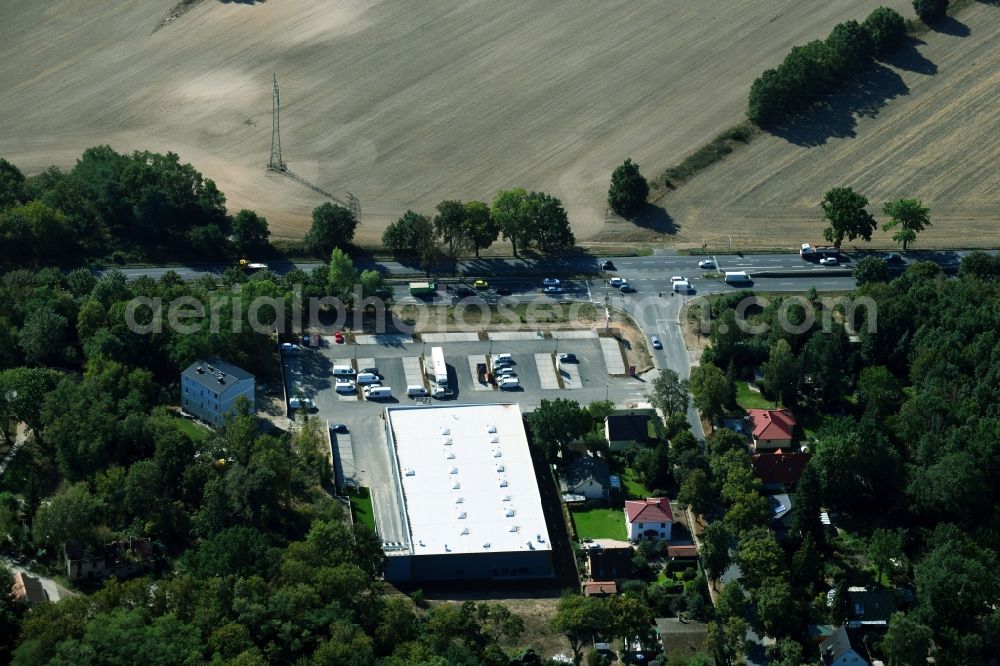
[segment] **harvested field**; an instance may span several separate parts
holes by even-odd
[[[850,186],[867,195],[877,218],[882,221],[881,206],[890,199],[916,197],[929,207],[933,227],[920,234],[914,248],[1000,246],[1000,171],[996,168],[1000,144],[1000,5],[975,3],[943,26],[943,32],[925,32],[921,42],[877,67],[864,86],[853,88],[837,106],[819,111],[809,127],[761,137],[659,201],[679,230],[679,244],[725,247],[731,234],[735,248],[797,247],[799,243],[820,241],[823,227],[818,202],[831,186]],[[872,246],[893,247],[890,234],[877,231]]]
[[[735,0],[705,4],[678,0],[552,0],[548,2],[289,0],[254,3],[205,0],[154,34],[177,0],[125,0],[99,3],[35,0],[5,3],[0,30],[0,118],[0,154],[32,173],[52,164],[69,167],[85,147],[104,142],[119,150],[173,150],[217,182],[234,210],[248,206],[267,216],[277,236],[298,236],[309,226],[309,211],[323,200],[319,194],[280,175],[264,173],[270,145],[271,74],[278,72],[282,101],[282,141],[285,161],[299,176],[339,196],[350,190],[361,199],[360,242],[376,242],[384,226],[408,208],[429,211],[442,198],[490,199],[498,189],[516,186],[549,191],[564,200],[579,238],[600,237],[606,225],[625,231],[626,223],[606,223],[604,198],[611,169],[630,155],[653,176],[740,119],[750,82],[766,67],[777,64],[791,45],[826,35],[839,20],[864,17],[878,0]],[[909,13],[909,0],[888,0],[887,4]]]

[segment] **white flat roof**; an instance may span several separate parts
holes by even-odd
[[[515,404],[493,404],[386,408],[392,431],[411,539],[411,552],[416,555],[552,550],[519,406]]]

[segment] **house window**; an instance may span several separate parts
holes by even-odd
[[[661,528],[665,528],[666,524],[665,523],[661,523],[660,526]]]
[[[639,529],[643,529],[643,523],[639,523],[638,526]]]

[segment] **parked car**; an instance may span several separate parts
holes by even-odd
[[[505,287],[499,287],[495,289],[495,291],[498,295],[509,295],[511,294],[511,290],[509,288]]]
[[[283,354],[292,354],[296,353],[301,349],[298,345],[291,343],[282,343],[280,347]]]
[[[658,336],[653,335],[655,336],[651,336],[651,341],[653,348],[658,350],[662,348],[662,344]]]
[[[698,266],[701,269],[715,269],[716,267],[715,261],[709,259],[706,259],[699,261]]]
[[[342,333],[338,331],[334,333],[334,339],[336,344],[344,344],[345,340],[343,333]]]
[[[356,391],[356,385],[354,381],[348,379],[336,378],[335,381],[335,390],[338,392],[352,392]]]
[[[337,423],[339,424],[331,424],[330,430],[335,433],[348,433],[349,431],[347,424]]]
[[[545,278],[543,281],[543,286],[559,286],[561,283],[559,279],[551,278]]]
[[[616,288],[627,281],[623,278],[619,277],[615,277],[608,280],[608,285]]]
[[[508,366],[506,366],[496,370],[497,377],[516,377],[516,373],[514,369]]]
[[[380,383],[381,378],[379,375],[372,373],[358,373],[356,379],[357,383],[363,385]]]
[[[601,265],[601,269],[607,271],[612,271],[616,270],[614,263],[610,260],[605,260]]]
[[[455,393],[452,389],[448,389],[440,387],[437,387],[432,390],[431,395],[433,398],[442,400],[454,397]]]
[[[884,261],[888,264],[899,264],[904,262],[902,256],[897,253],[890,253],[883,257]]]
[[[488,289],[489,285],[487,281],[480,279],[476,279],[473,284],[474,289],[479,290],[484,290]]]
[[[381,376],[377,367],[367,367],[359,370],[359,374],[372,374],[376,375]]]
[[[557,356],[559,361],[565,363],[573,363],[577,362],[577,356],[573,353],[561,353]]]
[[[313,400],[309,398],[293,397],[289,399],[289,407],[292,409],[303,409],[310,410],[315,407]]]
[[[839,260],[835,257],[825,257],[820,259],[819,262],[822,265],[830,266],[834,266],[839,264]]]
[[[548,286],[543,288],[543,293],[548,294],[558,294],[563,292],[563,288],[556,286]]]

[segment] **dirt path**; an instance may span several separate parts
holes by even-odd
[[[549,2],[298,0],[275,2],[200,2],[161,30],[152,32],[177,0],[126,0],[110,3],[40,0],[6,4],[0,30],[0,118],[0,154],[31,173],[53,164],[68,168],[86,147],[104,142],[119,150],[173,150],[217,182],[233,210],[251,207],[267,217],[277,236],[300,236],[308,226],[310,209],[322,202],[320,195],[280,175],[265,173],[271,138],[271,76],[276,71],[281,85],[283,157],[297,174],[335,194],[351,191],[361,200],[360,242],[377,242],[385,225],[409,208],[428,212],[443,198],[490,199],[498,189],[518,186],[551,192],[564,200],[579,239],[599,237],[605,225],[605,197],[610,170],[630,155],[651,175],[676,161],[740,118],[749,84],[764,68],[775,65],[790,46],[824,35],[840,20],[864,17],[876,0],[791,0],[694,3],[682,0],[555,0]],[[909,0],[886,0],[886,4],[909,13]]]

